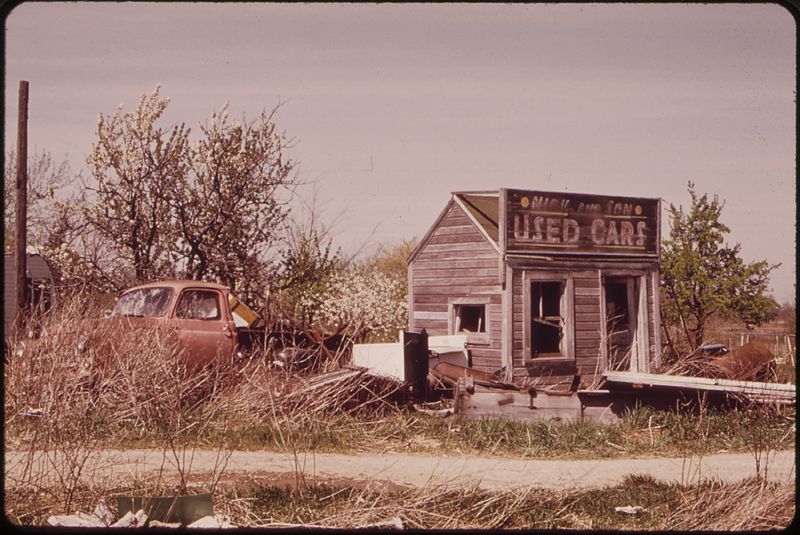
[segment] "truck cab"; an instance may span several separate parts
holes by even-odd
[[[186,280],[153,282],[130,288],[121,294],[111,315],[111,321],[118,321],[123,318],[127,319],[131,326],[161,325],[174,330],[188,363],[200,365],[228,360],[234,356],[238,348],[237,327],[231,308],[231,301],[241,308],[241,303],[230,296],[228,287],[215,283]]]

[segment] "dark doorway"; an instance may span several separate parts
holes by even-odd
[[[608,361],[608,368],[616,370],[628,369],[630,362],[630,352],[633,339],[633,327],[631,323],[633,302],[633,279],[607,279],[604,284],[606,320],[606,338]]]

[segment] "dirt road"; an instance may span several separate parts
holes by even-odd
[[[372,454],[347,455],[343,454],[291,454],[257,451],[253,452],[233,452],[227,462],[224,479],[238,479],[242,477],[275,476],[294,479],[301,475],[307,480],[387,481],[404,486],[444,485],[449,486],[477,485],[486,489],[508,489],[514,487],[539,487],[551,489],[591,488],[618,483],[628,474],[648,474],[659,480],[690,483],[706,477],[728,482],[737,481],[755,475],[755,463],[752,454],[719,454],[689,459],[669,458],[588,460],[528,460],[491,457],[430,455]],[[163,457],[162,452],[142,450],[106,451],[93,455],[83,472],[98,481],[103,480],[120,482],[155,474],[163,467],[165,475],[177,476],[176,465]],[[794,481],[795,467],[795,451],[781,451],[771,453],[768,463],[768,478],[772,481]],[[213,451],[195,451],[191,463],[191,480],[202,482],[217,466],[217,453]],[[25,454],[6,451],[5,470],[5,485],[12,486],[18,483],[25,461]],[[766,461],[762,458],[762,473]]]

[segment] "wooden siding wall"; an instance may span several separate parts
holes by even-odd
[[[412,303],[409,325],[412,330],[426,329],[430,335],[447,335],[449,327],[449,303],[456,299],[478,298],[487,301],[486,318],[489,334],[489,345],[468,344],[474,368],[493,372],[502,367],[501,345],[502,329],[502,290],[499,281],[499,264],[498,253],[466,215],[461,208],[454,204],[446,214],[410,266],[410,279]]]

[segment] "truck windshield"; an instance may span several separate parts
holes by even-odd
[[[113,315],[118,316],[153,317],[164,316],[168,311],[172,289],[164,287],[153,287],[135,290],[126,293],[120,298],[115,307]]]

